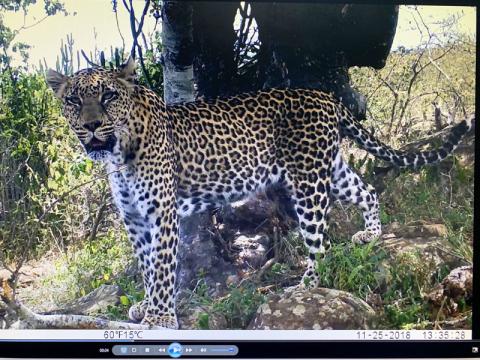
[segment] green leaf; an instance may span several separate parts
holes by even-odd
[[[207,313],[202,313],[198,314],[198,327],[203,330],[208,330],[209,328],[209,314]]]
[[[48,179],[47,184],[48,188],[54,190],[58,190],[58,185],[56,181],[52,179]]]
[[[124,296],[120,296],[120,303],[125,306],[127,306],[131,303],[130,302],[127,296],[123,295]]]

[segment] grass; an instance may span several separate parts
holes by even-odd
[[[405,329],[410,327],[415,324],[429,319],[430,314],[425,302],[424,297],[433,287],[434,283],[434,275],[435,263],[427,263],[420,252],[408,252],[399,254],[389,268],[389,280],[385,293],[383,294],[384,308],[383,320],[386,328]]]
[[[356,245],[348,241],[341,243],[333,243],[331,248],[323,260],[318,261],[317,270],[322,280],[322,286],[330,288],[339,289],[353,293],[364,299],[369,293],[378,291],[384,281],[384,271],[380,265],[387,257],[386,252],[381,248],[377,246],[375,241],[363,246]]]
[[[381,298],[379,308],[375,310],[381,315],[380,328],[407,329],[431,325],[431,310],[427,307],[424,296],[452,270],[447,264],[438,265],[428,259],[419,251],[404,252],[393,256],[382,249],[381,244],[373,242],[362,246],[351,244],[350,239],[336,238],[324,259],[319,262],[318,269],[324,286],[350,292],[365,300],[374,295]],[[388,181],[380,200],[381,208],[379,216],[383,225],[395,222],[405,225],[421,220],[431,223],[443,223],[447,229],[447,235],[443,240],[444,250],[457,258],[459,264],[472,264],[473,220],[473,168],[463,166],[455,160],[451,167],[432,166],[426,167],[416,172],[402,171],[399,176]],[[349,216],[356,224],[359,218],[357,210]],[[459,308],[467,314],[471,310],[465,304]]]
[[[381,300],[375,309],[380,316],[378,326],[385,329],[408,329],[430,319],[430,312],[423,297],[448,273],[448,269],[441,267],[439,270],[434,262],[426,261],[420,252],[406,252],[393,256],[389,254],[382,248],[381,243],[374,242],[364,245],[357,245],[346,241],[340,243],[336,242],[323,260],[319,261],[317,269],[322,280],[322,286],[341,290],[349,292],[364,300],[368,300],[374,295]]]
[[[214,298],[209,295],[207,286],[204,281],[200,280],[196,288],[190,295],[189,302],[183,305],[190,308],[200,306],[207,310],[198,314],[197,325],[197,329],[210,329],[210,319],[212,314],[218,314],[225,318],[227,325],[227,329],[245,329],[253,318],[259,306],[265,302],[266,296],[258,292],[254,284],[245,282],[242,286],[231,286],[228,288],[227,295],[219,298]]]
[[[87,294],[104,284],[111,284],[126,285],[126,281],[118,278],[132,261],[132,250],[125,235],[118,237],[118,234],[112,230],[105,235],[90,242],[86,242],[79,250],[71,252],[67,251],[66,254],[57,260],[55,265],[57,270],[54,275],[49,277],[44,280],[44,285],[50,287],[56,298],[56,302],[60,304],[71,301]]]
[[[474,199],[473,190],[474,179],[472,167],[466,167],[455,161],[451,168],[443,171],[437,166],[428,166],[415,173],[404,171],[396,178],[388,183],[380,201],[382,206],[381,214],[382,222],[386,220],[390,222],[396,221],[402,224],[407,224],[414,221],[422,220],[444,224],[447,228],[447,236],[444,242],[447,250],[466,263],[471,264],[473,255],[473,203]]]

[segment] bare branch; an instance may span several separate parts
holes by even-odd
[[[96,317],[81,315],[61,314],[47,315],[37,314],[20,302],[15,299],[15,289],[11,288],[5,279],[0,285],[0,299],[6,307],[6,309],[9,313],[13,313],[18,320],[11,325],[10,329],[130,329],[139,329],[143,330],[152,329],[164,329],[161,327],[151,327],[147,325],[117,321],[112,321]]]
[[[99,65],[91,61],[86,54],[82,48],[81,53],[88,65],[95,67],[99,67]]]
[[[139,54],[139,60],[141,67],[149,88],[153,88],[153,83],[151,79],[150,75],[147,70],[144,61],[142,48],[139,46],[137,47]]]
[[[115,17],[117,30],[122,41],[122,48],[124,51],[125,47],[125,40],[121,31],[119,24],[118,16],[118,12],[116,9],[115,13]]]
[[[19,28],[13,31],[16,33],[17,33],[23,30],[29,29],[36,26],[37,25],[41,23],[49,17],[49,15],[45,15],[45,16],[32,24],[27,26],[26,24],[25,26],[25,22],[24,20],[24,24]]]

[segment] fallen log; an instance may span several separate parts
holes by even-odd
[[[146,325],[119,321],[114,321],[90,316],[80,315],[73,315],[69,314],[65,315],[61,314],[53,315],[47,315],[37,314],[25,306],[17,302],[15,305],[15,310],[19,318],[19,320],[12,324],[10,329],[98,329],[96,330],[105,329],[134,330],[161,329],[160,327],[156,328],[152,328]]]
[[[99,330],[108,329],[131,330],[166,329],[161,327],[151,327],[147,325],[120,321],[113,321],[106,319],[91,316],[68,314],[58,314],[48,315],[38,314],[16,300],[14,294],[7,281],[3,281],[0,288],[0,299],[6,307],[9,312],[15,314],[18,320],[14,322],[10,325],[9,329],[95,329]]]

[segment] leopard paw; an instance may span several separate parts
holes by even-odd
[[[352,242],[356,244],[365,244],[370,242],[379,238],[380,234],[376,232],[368,230],[364,230],[356,233],[352,236]]]
[[[178,322],[176,316],[160,315],[149,314],[147,313],[141,322],[142,325],[146,325],[150,327],[150,328],[154,328],[177,329],[179,328]]]
[[[307,291],[315,288],[319,286],[319,278],[317,274],[311,270],[307,270],[303,276],[302,279],[299,284],[285,288],[284,291],[285,292],[303,291]]]
[[[148,305],[146,300],[144,300],[130,307],[128,314],[129,319],[137,323],[141,322],[144,319],[146,311]]]

